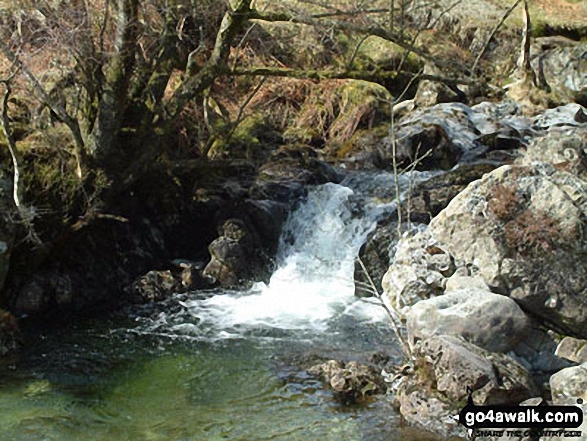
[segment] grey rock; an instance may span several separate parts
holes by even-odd
[[[547,41],[539,41],[532,47],[531,56],[533,58],[532,65],[541,87],[550,90],[551,97],[563,105],[570,101],[587,106],[587,43],[581,43],[570,40],[551,40]]]
[[[516,163],[527,166],[538,163],[548,163],[559,169],[573,174],[585,180],[587,177],[587,129],[580,129],[567,127],[549,131],[545,136],[536,138],[528,147],[525,153],[516,160]]]
[[[421,300],[442,294],[444,288],[445,276],[449,276],[456,270],[451,257],[440,247],[427,231],[418,231],[407,234],[401,238],[397,245],[393,263],[383,277],[382,284],[384,297],[398,310],[416,303]]]
[[[552,396],[552,402],[556,405],[577,405],[577,399],[583,400],[579,406],[583,411],[583,423],[579,428],[566,430],[581,431],[582,436],[572,438],[579,441],[587,441],[587,362],[578,366],[569,367],[558,372],[550,378],[550,385]],[[570,438],[549,437],[544,439],[559,441]]]
[[[581,232],[586,230],[587,197],[587,182],[576,175],[544,163],[539,163],[528,166],[503,166],[471,184],[448,205],[430,224],[430,233],[455,259],[479,269],[480,274],[491,289],[508,294],[529,311],[543,318],[556,328],[571,335],[586,336],[587,307],[584,301],[587,295],[587,262],[584,257],[587,246]]]
[[[346,363],[334,360],[330,360],[321,364],[313,366],[308,369],[308,373],[319,377],[330,385],[333,390],[336,391],[339,399],[346,404],[356,403],[371,395],[384,393],[387,389],[382,376],[374,367],[369,366],[353,361]]]
[[[409,341],[412,346],[418,341],[436,335],[447,335],[460,336],[470,342],[490,351],[506,352],[512,349],[525,338],[529,330],[529,320],[517,304],[511,298],[476,288],[466,288],[450,292],[444,295],[419,302],[412,306],[407,315],[407,329]]]
[[[397,393],[397,398],[402,416],[411,424],[422,427],[446,437],[453,435],[465,436],[466,432],[453,418],[464,406],[471,390],[474,401],[479,405],[512,405],[537,395],[538,391],[527,371],[512,358],[504,354],[492,353],[456,337],[448,336],[435,336],[417,343],[414,352],[417,368],[414,374],[403,378]]]
[[[558,126],[579,126],[587,124],[587,109],[579,104],[571,103],[551,109],[546,110],[534,118],[534,126],[540,129],[549,129]]]
[[[438,335],[421,341],[415,346],[414,353],[415,357],[422,357],[431,364],[434,374],[437,390],[453,400],[464,401],[469,397],[469,390],[477,391],[489,383],[497,384],[497,378],[491,364],[487,359],[471,350],[471,345],[466,344],[463,340],[449,336],[442,336]]]
[[[562,339],[556,348],[555,354],[559,357],[561,357],[574,362],[581,363],[587,363],[587,340],[582,340],[567,336]]]
[[[448,402],[449,400],[440,396],[432,396],[425,391],[417,387],[411,388],[403,388],[398,394],[396,400],[399,406],[399,410],[402,416],[409,425],[421,428],[439,435],[445,438],[452,436],[460,436],[460,439],[467,439],[467,432],[463,426],[453,419],[454,415],[458,414],[458,410]]]

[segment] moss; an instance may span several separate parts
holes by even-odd
[[[281,137],[276,133],[275,128],[268,123],[262,112],[258,112],[244,118],[236,128],[232,128],[228,123],[222,123],[217,129],[218,135],[214,141],[207,156],[212,159],[217,159],[230,155],[231,158],[240,158],[255,159],[266,156],[266,150],[270,150],[281,141]]]
[[[337,150],[351,139],[357,130],[367,128],[388,119],[388,104],[393,98],[386,88],[378,84],[360,80],[340,80],[326,82],[315,86],[311,91],[294,121],[285,131],[284,137],[293,142],[300,142],[315,145],[327,145],[332,152]]]
[[[381,68],[391,70],[397,69],[406,51],[394,43],[377,36],[370,36],[361,44],[354,62],[353,67],[359,69]],[[407,58],[402,68],[403,70],[416,71],[422,66],[422,62],[417,55],[411,53]],[[354,51],[358,42],[350,45],[351,51]],[[353,54],[350,52],[349,57]]]
[[[353,135],[353,136],[341,145],[336,152],[336,157],[340,159],[348,158],[357,152],[363,151],[379,144],[383,138],[385,138],[389,133],[389,125],[385,123],[372,128],[357,130]]]

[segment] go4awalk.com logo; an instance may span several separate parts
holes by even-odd
[[[526,436],[535,435],[540,436],[581,437],[581,430],[566,430],[579,428],[583,422],[583,410],[579,405],[535,406],[476,406],[470,396],[468,403],[459,413],[458,419],[461,424],[477,435],[498,436],[508,435],[515,436]],[[583,400],[577,400],[577,404],[582,404]]]

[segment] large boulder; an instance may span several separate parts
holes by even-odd
[[[587,440],[587,362],[577,366],[569,367],[558,372],[550,378],[550,385],[552,396],[552,402],[556,405],[579,405],[583,412],[583,423],[579,428],[566,430],[573,431],[580,431],[582,436],[572,438],[579,441],[583,441]],[[557,437],[552,437],[548,438],[541,438],[556,441],[561,441],[569,438]]]
[[[574,362],[581,363],[587,363],[587,341],[570,337],[564,337],[560,342],[556,348],[556,355]]]
[[[540,86],[549,91],[551,100],[564,105],[570,101],[587,106],[587,56],[587,43],[570,40],[571,39],[557,38],[546,38],[538,39],[532,48],[531,55],[532,59],[532,67],[536,74]]]
[[[411,424],[422,427],[446,437],[452,435],[464,436],[466,432],[453,418],[465,404],[471,392],[476,404],[491,405],[514,405],[539,393],[527,370],[512,358],[504,354],[490,352],[482,349],[457,337],[438,335],[418,342],[414,349],[417,368],[413,374],[403,377],[397,387],[397,398],[402,416]]]
[[[258,236],[240,219],[227,219],[222,226],[221,235],[209,245],[209,251],[212,258],[203,271],[203,275],[214,283],[218,282],[221,286],[230,287],[235,287],[258,277],[257,271],[263,267],[257,252],[260,248]]]
[[[407,330],[410,343],[413,347],[417,341],[436,335],[448,335],[459,336],[470,342],[490,351],[499,352],[507,352],[511,350],[521,341],[525,338],[529,330],[529,320],[517,304],[509,297],[492,293],[486,290],[475,288],[465,288],[450,292],[443,295],[416,303],[407,314]]]
[[[587,212],[587,183],[574,174],[548,164],[540,163],[527,166],[503,166],[471,184],[448,205],[430,224],[430,233],[459,263],[476,267],[490,288],[511,296],[527,310],[543,318],[553,326],[572,335],[587,336],[587,306],[585,300],[587,293],[587,262],[584,257],[587,244],[583,237]]]

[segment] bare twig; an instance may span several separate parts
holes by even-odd
[[[380,306],[384,309],[390,321],[393,331],[401,345],[405,355],[411,359],[412,359],[412,354],[409,345],[406,340],[401,331],[400,326],[398,326],[397,322],[401,322],[399,312],[395,310],[395,308],[388,306],[383,299],[382,296],[377,289],[370,275],[361,258],[357,257],[357,261],[361,267],[371,289],[369,291],[373,293],[378,301]]]

